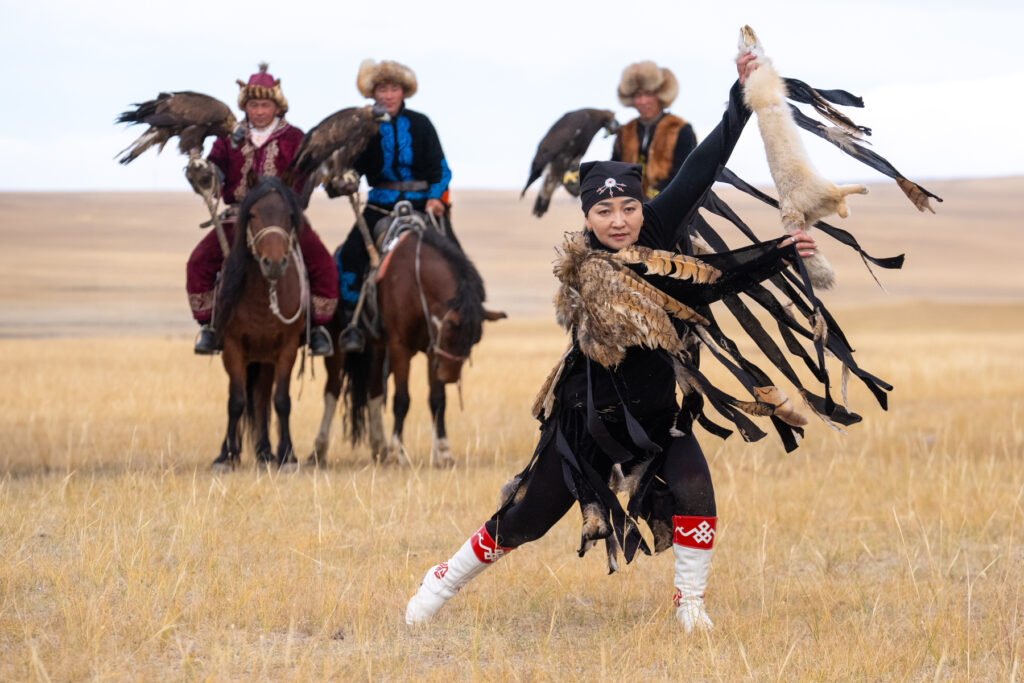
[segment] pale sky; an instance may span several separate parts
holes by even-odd
[[[987,1],[833,2],[539,2],[278,2],[223,3],[189,0],[162,4],[109,0],[89,3],[46,0],[29,3],[1,0],[0,45],[6,103],[0,131],[0,190],[188,190],[181,171],[185,161],[169,146],[159,157],[152,150],[126,168],[113,158],[145,129],[112,124],[119,112],[164,90],[198,90],[236,107],[238,77],[244,80],[266,59],[290,103],[289,121],[306,130],[339,108],[365,103],[354,87],[357,68],[362,58],[395,59],[415,69],[421,90],[407,104],[432,118],[453,172],[452,188],[522,188],[538,140],[563,112],[586,106],[614,109],[622,122],[636,115],[618,104],[615,92],[624,65],[648,58],[674,70],[682,88],[671,110],[691,122],[701,140],[719,120],[733,79],[738,28],[746,22],[755,28],[779,72],[822,88],[844,88],[865,98],[865,110],[847,110],[857,123],[874,128],[873,147],[909,178],[920,181],[965,177],[1024,175],[1024,59],[1019,35],[1024,22],[1024,3]],[[804,137],[815,167],[834,182],[885,179],[808,134]],[[770,181],[755,124],[750,124],[729,166],[757,184]],[[596,139],[587,158],[607,158],[612,140]]]

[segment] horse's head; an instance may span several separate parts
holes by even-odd
[[[244,231],[249,251],[258,264],[262,274],[268,281],[275,282],[283,276],[293,255],[293,248],[297,230],[302,219],[294,194],[277,177],[264,177],[246,197],[239,211],[240,228]]]
[[[461,315],[458,308],[450,308],[441,319],[433,315],[431,322],[435,329],[436,339],[433,349],[433,359],[438,379],[444,383],[454,383],[460,381],[462,364],[468,359],[472,346],[478,342],[482,335],[482,321],[493,321],[507,317],[504,312],[492,312],[481,307],[482,315],[468,314],[464,309]]]

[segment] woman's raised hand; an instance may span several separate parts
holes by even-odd
[[[752,53],[748,52],[738,56],[736,60],[736,64],[739,77],[739,81],[742,86],[750,74],[759,67],[756,56]]]

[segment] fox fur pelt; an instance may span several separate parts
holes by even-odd
[[[848,194],[865,194],[869,191],[862,185],[837,186],[815,172],[808,159],[786,98],[787,92],[785,83],[772,66],[753,30],[747,25],[740,30],[739,49],[741,54],[752,52],[756,57],[758,68],[751,73],[744,84],[744,98],[747,105],[757,114],[758,124],[764,144],[771,174],[779,193],[780,212],[784,229],[788,232],[798,229],[809,231],[816,221],[834,213],[845,219],[849,212],[845,199]],[[828,288],[834,284],[834,274],[825,257],[819,251],[803,262],[815,287]]]

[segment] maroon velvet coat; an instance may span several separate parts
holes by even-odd
[[[207,159],[224,173],[223,200],[228,204],[239,204],[261,176],[268,175],[279,177],[297,192],[301,191],[303,178],[286,177],[292,174],[286,172],[303,138],[303,132],[282,118],[277,127],[263,146],[257,149],[248,138],[241,145],[233,146],[229,138],[218,136]]]
[[[301,130],[289,124],[282,118],[275,130],[264,144],[257,149],[248,138],[240,145],[234,147],[228,137],[218,137],[207,159],[224,173],[223,196],[225,203],[238,205],[261,176],[270,175],[278,177],[298,192],[302,191],[303,177],[290,177],[291,172],[287,170],[303,138]],[[301,231],[299,240],[310,283],[314,324],[323,325],[330,321],[335,311],[339,291],[336,266],[332,257],[312,228]],[[214,232],[210,230],[193,251],[188,262],[186,287],[194,318],[201,323],[209,322],[212,314],[216,276],[223,263],[223,255]],[[223,225],[230,241],[234,224],[231,220]]]

